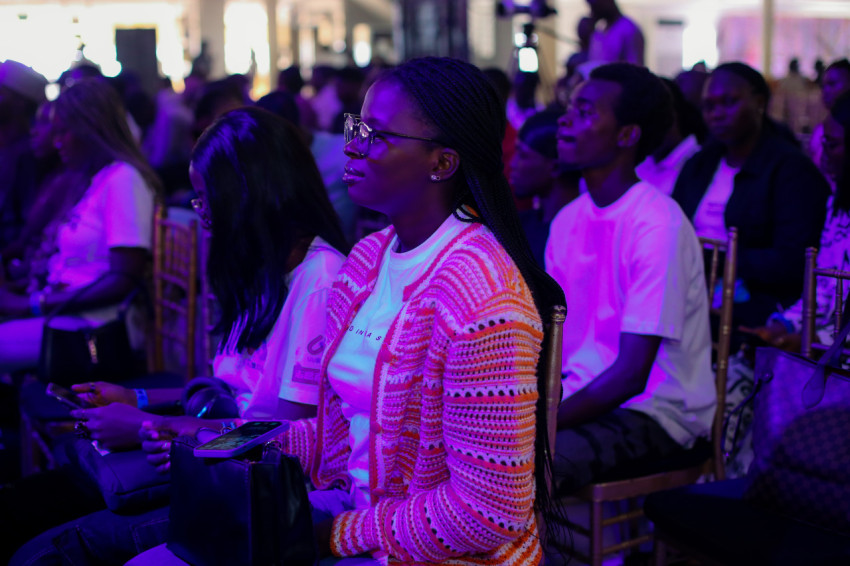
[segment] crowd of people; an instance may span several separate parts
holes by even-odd
[[[74,316],[51,317],[50,323],[66,329],[106,322],[148,272],[155,203],[192,208],[210,237],[207,277],[219,308],[216,332],[223,337],[212,361],[213,375],[188,387],[212,387],[232,400],[232,413],[215,419],[186,403],[186,389],[134,388],[106,381],[79,383],[72,389],[92,407],[72,411],[78,434],[109,450],[140,450],[147,466],[169,473],[171,440],[210,426],[264,419],[287,419],[292,425],[277,441],[299,460],[308,480],[318,552],[342,565],[379,563],[538,564],[551,552],[560,499],[601,478],[651,472],[659,462],[706,444],[718,406],[712,361],[709,293],[699,235],[724,240],[730,227],[739,230],[734,312],[735,349],[763,342],[798,350],[805,249],[819,247],[818,266],[850,270],[850,167],[844,149],[850,130],[850,62],[835,60],[822,74],[824,118],[808,144],[770,115],[771,89],[763,74],[739,61],[662,80],[643,66],[643,35],[611,0],[595,0],[579,27],[583,50],[571,58],[548,108],[537,108],[534,77],[478,67],[455,59],[425,57],[378,69],[313,67],[309,87],[296,66],[281,71],[277,90],[253,102],[242,75],[209,81],[200,65],[178,95],[165,80],[153,99],[129,76],[109,80],[87,65],[63,73],[59,97],[47,102],[43,76],[15,61],[0,62],[0,372],[19,377],[37,365],[46,317],[60,306]],[[3,537],[0,559],[15,564],[169,564],[167,503],[133,513],[116,513],[74,480],[68,465],[0,487]],[[547,414],[544,356],[549,315],[558,304],[569,307],[563,334],[562,392],[557,416]],[[818,282],[817,335],[831,341],[833,287]],[[182,416],[149,413],[150,407],[182,400]],[[553,417],[558,431],[550,462],[547,429]],[[143,339],[144,312],[127,319]],[[50,498],[51,507],[27,511],[28,502]]]

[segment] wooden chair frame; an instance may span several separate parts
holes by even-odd
[[[697,466],[617,481],[587,485],[568,499],[590,503],[590,518],[589,529],[568,520],[567,525],[572,531],[590,540],[590,554],[586,555],[574,549],[561,545],[560,549],[579,561],[594,566],[601,566],[604,556],[629,550],[653,540],[651,533],[637,536],[635,532],[636,521],[643,517],[643,509],[637,502],[637,498],[656,492],[694,483],[702,476],[711,475],[718,480],[725,478],[722,439],[722,432],[732,328],[732,320],[737,258],[737,229],[730,228],[727,241],[699,237],[702,247],[710,252],[710,269],[707,275],[709,304],[710,308],[718,275],[721,253],[725,252],[722,286],[722,300],[720,309],[712,309],[712,314],[719,316],[718,340],[711,345],[717,353],[715,382],[717,395],[717,407],[712,426],[712,457]],[[603,546],[603,529],[613,525],[630,526],[630,538],[607,547]],[[603,517],[603,504],[617,502],[621,508],[615,516]]]
[[[164,349],[166,340],[182,344],[186,353],[186,382],[195,377],[195,346],[198,267],[198,222],[193,220],[187,225],[168,219],[165,207],[158,205],[154,215],[154,247],[153,276],[154,318],[152,358],[150,365],[152,371],[165,371]],[[183,318],[186,322],[185,332],[175,331],[165,327],[167,314]]]
[[[850,279],[850,272],[833,269],[816,268],[818,250],[814,248],[808,248],[806,252],[803,297],[802,326],[801,355],[809,358],[818,357],[829,347],[815,342],[815,332],[817,307],[816,290],[818,277],[830,277],[836,280],[836,284],[833,303],[835,310],[833,314],[834,325],[832,335],[835,340],[843,325],[844,295],[844,282]],[[845,357],[850,355],[850,349],[844,348],[841,354]]]

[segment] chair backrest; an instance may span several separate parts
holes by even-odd
[[[153,371],[164,371],[166,367],[165,351],[173,345],[181,346],[185,353],[186,381],[195,377],[195,339],[198,267],[198,221],[180,222],[168,219],[166,209],[158,204],[154,217],[153,292],[154,314],[153,343],[151,367]]]
[[[545,360],[547,404],[546,408],[548,429],[548,443],[550,452],[548,456],[551,460],[554,451],[557,428],[557,420],[558,410],[561,400],[561,392],[563,337],[563,326],[566,316],[567,308],[562,305],[556,305],[552,309],[548,323],[548,335],[547,350],[543,353]]]
[[[719,309],[711,309],[712,315],[719,318],[717,337],[712,346],[716,353],[716,371],[715,375],[717,399],[717,406],[712,428],[712,440],[713,462],[715,479],[720,480],[725,479],[724,454],[722,443],[722,435],[725,412],[727,378],[731,344],[732,320],[737,260],[737,228],[729,228],[727,241],[700,237],[699,240],[705,251],[710,252],[709,270],[707,274],[709,305],[713,303],[714,290],[720,276],[718,272],[721,254],[725,255],[722,274],[721,301]]]
[[[832,336],[834,340],[842,328],[844,309],[844,280],[850,280],[850,272],[833,269],[816,268],[818,250],[814,248],[807,248],[806,257],[803,296],[801,355],[812,358],[816,352],[822,353],[829,347],[815,342],[815,331],[817,312],[817,298],[816,294],[817,282],[817,277],[829,277],[835,279],[835,286],[833,303],[834,311]],[[846,348],[842,352],[842,356],[847,356],[850,352]]]

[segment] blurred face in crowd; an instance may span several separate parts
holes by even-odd
[[[587,3],[591,11],[591,17],[594,19],[607,19],[613,17],[616,12],[616,4],[615,0],[587,0]]]
[[[511,161],[510,178],[511,184],[514,189],[516,196],[522,198],[545,194],[551,189],[554,181],[553,176],[555,164],[555,160],[548,158],[518,139],[515,152]]]
[[[826,108],[831,108],[837,98],[842,94],[850,89],[850,72],[844,69],[838,68],[831,68],[825,72],[822,82],[822,99],[823,103]]]
[[[593,168],[607,164],[614,160],[618,152],[619,143],[618,139],[621,129],[614,112],[615,105],[622,92],[620,85],[609,81],[591,79],[577,86],[571,97],[567,112],[558,119],[558,157],[561,162],[573,164],[582,169]]]
[[[41,106],[37,112],[36,117],[30,132],[30,145],[36,157],[41,158],[45,158],[55,151],[53,137],[53,133],[50,116],[50,108],[49,103]]]
[[[431,199],[445,199],[443,184],[430,180],[431,175],[440,158],[442,148],[431,142],[389,135],[393,133],[432,139],[435,134],[418,116],[415,103],[397,83],[391,80],[376,82],[368,91],[362,107],[360,120],[373,131],[373,136],[361,136],[369,131],[358,127],[353,139],[345,145],[345,154],[349,157],[342,180],[348,185],[349,194],[354,202],[369,209],[381,212],[392,218],[396,215],[432,208]]]
[[[53,144],[59,155],[62,162],[66,165],[72,167],[81,164],[85,160],[86,150],[85,142],[73,132],[70,129],[66,124],[64,119],[55,112],[53,112],[51,122],[53,133]]]
[[[744,79],[733,73],[721,70],[713,72],[708,80],[703,93],[703,116],[710,134],[718,140],[729,145],[735,145],[749,139],[760,132],[764,114],[765,102],[764,98],[754,92],[752,86]]]
[[[828,116],[824,122],[824,127],[822,140],[823,150],[821,158],[821,168],[826,175],[836,179],[843,169],[843,163],[845,156],[845,130],[832,116]]]

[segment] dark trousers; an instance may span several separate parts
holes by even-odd
[[[553,468],[556,494],[560,496],[568,495],[593,482],[621,475],[628,476],[631,470],[640,470],[658,459],[669,457],[682,449],[655,420],[641,412],[619,408],[589,423],[557,432]]]

